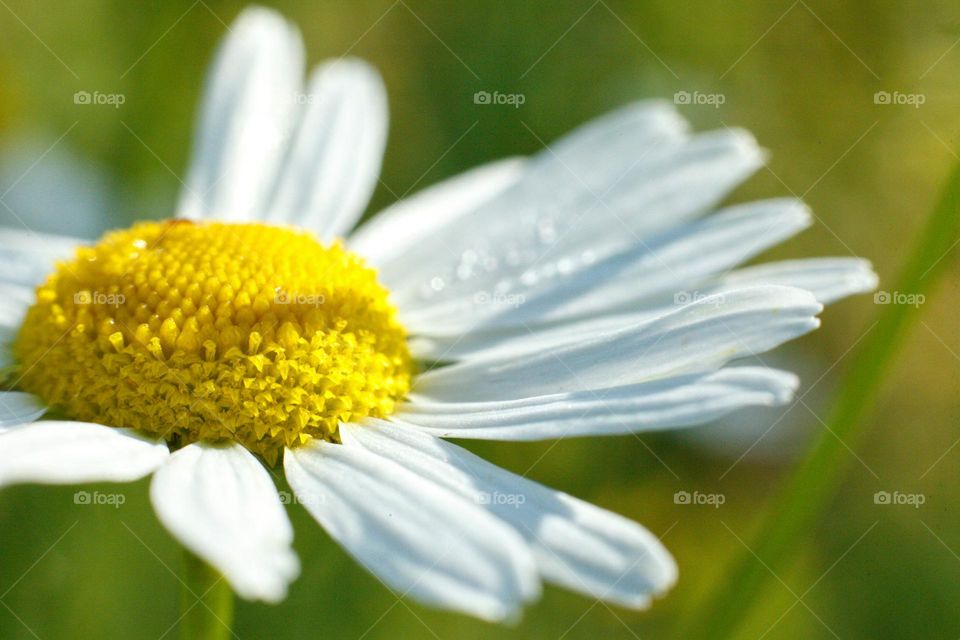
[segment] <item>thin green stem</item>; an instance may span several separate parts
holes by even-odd
[[[193,554],[185,550],[185,575],[180,599],[182,618],[180,622],[181,636],[184,640],[225,640],[233,636],[232,629],[234,601],[231,589],[220,573]]]
[[[898,304],[894,294],[928,297],[949,263],[949,256],[960,238],[960,168],[959,164],[950,176],[940,199],[912,251],[878,319],[864,339],[849,371],[842,382],[828,421],[813,447],[788,478],[765,521],[752,551],[744,550],[714,588],[705,605],[699,608],[688,633],[683,638],[731,638],[758,601],[758,596],[777,574],[785,570],[817,522],[826,503],[836,490],[843,470],[850,462],[850,450],[863,436],[869,423],[866,419],[890,365],[918,312],[918,304]]]

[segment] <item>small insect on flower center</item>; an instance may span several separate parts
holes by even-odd
[[[106,235],[96,246],[78,249],[75,259],[61,263],[37,292],[37,300],[28,312],[16,343],[22,388],[37,395],[70,418],[145,431],[177,443],[235,440],[273,464],[284,446],[297,446],[312,438],[336,439],[339,422],[389,414],[409,389],[413,368],[404,330],[375,272],[337,242],[326,247],[304,232],[256,224],[168,222],[142,224]]]

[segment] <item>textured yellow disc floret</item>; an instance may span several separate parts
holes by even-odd
[[[175,442],[236,440],[273,463],[284,446],[297,446],[312,437],[335,439],[338,422],[388,414],[408,390],[413,369],[404,331],[374,271],[340,245],[323,246],[306,233],[255,224],[200,224],[172,221],[142,224],[106,235],[96,246],[79,249],[75,259],[62,263],[37,292],[37,301],[28,312],[15,347],[21,369],[21,386],[74,419],[148,431]]]

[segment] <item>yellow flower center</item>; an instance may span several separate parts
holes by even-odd
[[[235,440],[273,464],[283,447],[300,445],[312,437],[335,440],[339,422],[388,414],[409,389],[413,368],[404,330],[374,271],[339,244],[323,246],[310,235],[293,230],[256,224],[193,223],[178,220],[145,224],[107,234],[96,246],[78,249],[75,259],[62,263],[37,291],[37,300],[28,312],[15,346],[22,374],[21,386],[74,419],[151,432],[174,443]]]

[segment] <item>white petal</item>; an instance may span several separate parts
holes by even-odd
[[[787,287],[765,286],[740,290],[721,296],[704,298],[652,321],[597,335],[591,335],[549,351],[527,353],[521,358],[502,353],[494,357],[479,357],[425,373],[417,379],[413,390],[417,395],[438,401],[499,400],[627,385],[674,374],[711,371],[734,359],[760,353],[815,329],[820,324],[816,317],[822,307],[809,292]]]
[[[84,422],[42,421],[9,429],[0,434],[0,486],[18,483],[71,484],[90,482],[127,482],[136,480],[151,473],[168,458],[168,449],[165,443],[142,436],[132,431]]]
[[[0,227],[0,282],[30,287],[40,283],[53,271],[56,261],[70,259],[74,254],[77,247],[85,242],[79,239],[5,227]]]
[[[458,610],[487,620],[501,620],[515,615],[522,602],[538,596],[539,588],[534,561],[525,543],[517,533],[471,501],[359,447],[316,441],[285,453],[285,465],[288,482],[309,512],[353,557],[400,596],[410,596],[430,606]]]
[[[354,226],[366,207],[377,183],[386,139],[388,119],[386,93],[381,78],[375,70],[360,60],[347,58],[325,62],[314,71],[303,99],[306,105],[288,158],[281,167],[277,189],[272,199],[268,219],[274,222],[293,224],[313,230],[324,240],[342,236]]]
[[[676,582],[677,569],[674,561],[656,537],[634,522],[501,469],[454,445],[384,421],[370,420],[361,425],[341,425],[341,432],[345,443],[355,443],[477,503],[514,527],[531,545],[540,571],[546,579],[578,592],[623,605],[638,608],[646,606],[652,596],[661,594]]]
[[[235,221],[247,221],[261,218],[266,214],[267,201],[289,138],[297,109],[297,93],[302,87],[303,63],[302,45],[296,28],[274,11],[256,7],[246,9],[235,22],[218,51],[208,77],[201,108],[192,159],[178,209],[180,216],[194,219],[211,218]]]
[[[690,126],[668,101],[654,99],[629,103],[584,123],[550,145],[550,156],[566,164],[571,169],[589,176],[598,168],[596,163],[611,163],[610,155],[636,154],[652,142],[671,142],[688,140]],[[570,174],[551,162],[545,162],[541,172],[557,172],[560,180],[570,179]]]
[[[6,391],[0,391],[0,429],[32,422],[44,414],[47,408],[36,396],[24,392]]]
[[[798,287],[812,292],[822,304],[829,304],[848,296],[872,291],[878,286],[878,278],[869,261],[857,258],[811,258],[762,264],[735,271],[723,277],[716,289],[732,289],[761,284],[771,284]]]
[[[510,158],[483,165],[427,188],[399,201],[376,215],[360,227],[349,239],[350,248],[364,256],[371,265],[380,266],[409,251],[414,251],[419,243],[445,227],[452,224],[517,181],[521,177],[526,166],[526,160],[519,158]],[[389,269],[381,274],[387,283],[403,277]]]
[[[499,284],[506,293],[498,299],[490,293],[479,298],[475,290],[465,291],[458,297],[447,296],[447,302],[408,312],[404,319],[409,329],[432,337],[439,333],[449,336],[447,340],[434,339],[440,344],[459,342],[464,331],[489,331],[512,327],[515,332],[526,334],[540,327],[596,315],[636,309],[649,299],[687,289],[712,275],[726,271],[809,226],[811,216],[803,203],[792,199],[779,199],[732,206],[706,219],[673,230],[644,242],[640,242],[587,266],[558,271],[547,266],[525,272],[513,280],[505,280]],[[522,299],[522,304],[509,304],[513,299]]]
[[[782,405],[790,400],[800,381],[792,373],[757,367],[730,367],[708,374],[686,374],[633,385],[504,401],[446,403],[423,401],[414,398],[391,415],[392,420],[413,425],[435,436],[500,440],[537,440],[578,436],[612,435],[692,426],[707,423],[744,407]]]
[[[725,131],[699,135],[688,141],[647,140],[645,146],[623,148],[620,155],[609,149],[598,149],[592,166],[570,170],[574,159],[563,159],[549,149],[535,157],[521,180],[453,225],[430,236],[414,251],[385,265],[383,270],[405,274],[403,283],[390,283],[402,310],[419,309],[480,290],[499,291],[498,283],[519,277],[533,267],[563,269],[568,265],[588,264],[706,211],[761,163],[761,155],[752,139],[745,132]]]
[[[168,462],[155,473],[150,489],[151,499],[160,521],[189,549],[221,572],[239,596],[276,603],[285,597],[288,584],[299,574],[299,562],[292,549],[293,531],[269,474],[255,457],[238,444],[219,446],[199,444],[189,445],[173,453]]]

